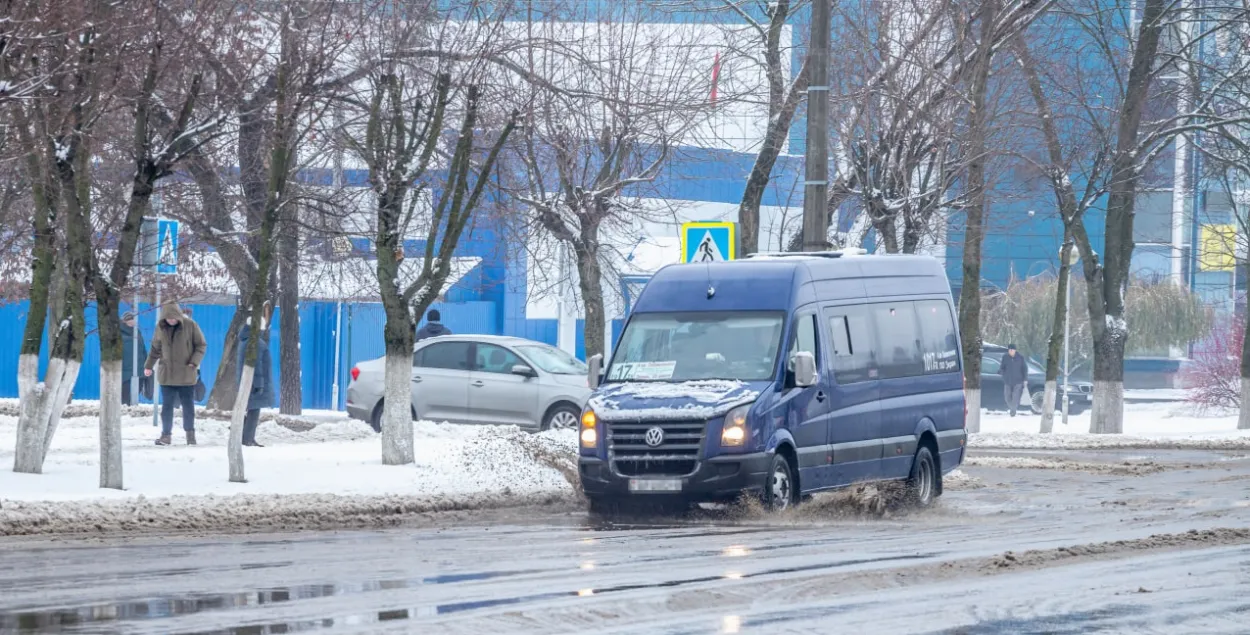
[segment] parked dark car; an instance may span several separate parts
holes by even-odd
[[[986,343],[982,348],[983,354],[981,376],[982,389],[981,394],[982,408],[992,411],[1008,411],[1004,398],[1002,378],[999,374],[1001,359],[1007,352],[1006,347]],[[1045,373],[1042,366],[1032,359],[1027,360],[1029,370],[1027,384],[1031,410],[1035,414],[1040,414],[1044,397]],[[1068,386],[1070,414],[1081,414],[1092,407],[1092,384],[1088,382],[1070,381]],[[1056,397],[1056,410],[1061,408],[1063,393],[1062,385],[1060,385]]]

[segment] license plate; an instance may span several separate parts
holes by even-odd
[[[631,479],[629,483],[629,491],[634,492],[680,492],[682,488],[682,482],[678,479]]]

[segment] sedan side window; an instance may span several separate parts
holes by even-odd
[[[415,359],[419,367],[467,371],[469,368],[470,344],[466,342],[444,342],[430,345],[422,349]]]
[[[521,360],[519,356],[509,350],[499,346],[487,344],[477,344],[477,350],[475,371],[503,374],[511,374],[513,366],[520,365],[530,366]]]

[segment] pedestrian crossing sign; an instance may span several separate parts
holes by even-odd
[[[177,273],[178,257],[178,236],[179,224],[176,220],[162,218],[157,221],[157,239],[156,268],[157,274],[172,275]]]
[[[714,221],[699,221],[683,223],[681,230],[681,262],[690,263],[728,261],[736,259],[736,228],[734,222]]]

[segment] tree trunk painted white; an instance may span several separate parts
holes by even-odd
[[[228,448],[229,480],[236,483],[246,483],[242,446],[243,427],[255,372],[255,366],[245,364],[240,377],[232,411],[229,431]],[[251,337],[259,337],[257,333]]]
[[[966,431],[970,434],[980,433],[981,401],[981,390],[978,388],[965,390],[965,395],[967,411],[966,420]]]
[[[1103,381],[1094,381],[1093,398],[1090,434],[1123,434],[1124,395],[1122,382]]]
[[[46,430],[44,436],[43,455],[40,459],[41,464],[46,459],[60,419],[74,389],[81,367],[81,362],[74,360],[63,360],[60,374],[53,382],[50,377],[49,386],[54,388],[51,401],[46,404],[48,408]],[[53,366],[49,364],[49,371]]]
[[[1046,381],[1043,397],[1042,408],[1042,415],[1040,431],[1043,434],[1048,434],[1053,432],[1057,386],[1057,381]]]
[[[1241,394],[1240,405],[1241,403],[1238,425],[1238,430],[1250,430],[1250,378],[1243,377],[1241,380]]]
[[[100,446],[100,488],[123,489],[123,472],[121,426],[122,360],[101,363],[100,372],[100,413],[99,422]]]
[[[401,465],[415,463],[414,433],[411,407],[412,355],[404,355],[391,352],[387,354],[385,360],[384,401],[381,436],[383,463],[387,465]]]
[[[14,472],[40,474],[58,423],[78,375],[80,362],[53,357],[48,364],[45,383],[37,383],[38,357],[24,356],[19,361],[19,387],[20,407],[14,466]]]
[[[14,471],[22,473],[41,473],[42,462],[38,460],[43,443],[44,427],[38,416],[47,395],[46,386],[38,382],[38,355],[22,355],[19,359],[18,376],[19,398],[19,419],[16,434],[16,443]]]

